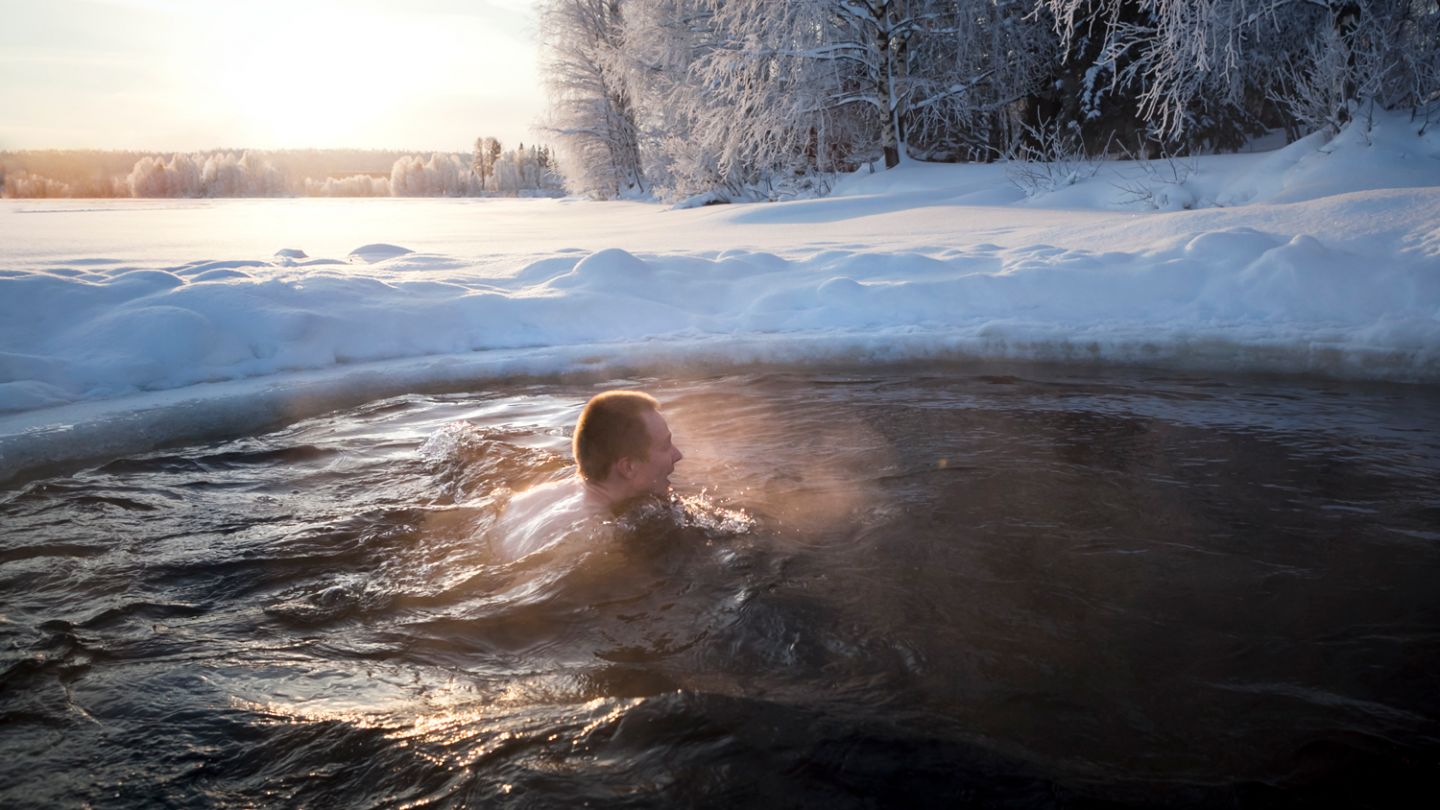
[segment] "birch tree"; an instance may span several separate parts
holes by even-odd
[[[699,77],[696,63],[715,45],[714,19],[707,0],[628,0],[617,67],[627,85],[635,112],[641,157],[646,178],[661,195],[680,197],[728,185],[734,179],[721,170],[712,144],[714,132],[704,131],[720,120],[717,100],[709,97]]]
[[[1195,113],[1224,103],[1242,105],[1247,89],[1257,89],[1296,116],[1337,126],[1344,123],[1349,106],[1371,99],[1387,106],[1419,106],[1434,98],[1437,91],[1437,53],[1440,49],[1440,17],[1435,0],[1039,0],[1042,7],[1053,13],[1057,32],[1067,48],[1080,36],[1097,35],[1105,38],[1095,66],[1126,65],[1114,73],[1114,81],[1136,95],[1141,116],[1154,124],[1161,137],[1181,138],[1195,125]]]
[[[552,106],[550,132],[557,142],[562,161],[571,168],[567,174],[580,191],[608,199],[647,191],[640,155],[636,113],[619,63],[623,24],[623,0],[544,0],[539,9],[541,29],[546,48],[543,60],[543,73]]]
[[[887,167],[946,148],[973,147],[989,142],[989,131],[1035,86],[1055,37],[1027,16],[1032,7],[1020,0],[795,0],[778,5],[762,0],[711,0],[719,43],[698,65],[708,87],[741,115],[738,120],[751,129],[750,142],[773,142],[796,141],[795,129],[808,133],[837,118],[860,125]]]

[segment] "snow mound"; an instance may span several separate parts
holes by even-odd
[[[348,257],[351,261],[372,264],[412,253],[410,249],[390,244],[380,243],[374,243],[361,246],[350,252]]]
[[[868,198],[899,198],[920,205],[944,201],[974,205],[1021,204],[1032,207],[1114,210],[1174,211],[1262,203],[1291,203],[1378,189],[1432,188],[1440,185],[1440,127],[1429,127],[1405,113],[1378,111],[1360,117],[1334,137],[1320,131],[1274,151],[1241,154],[1137,160],[1077,159],[1070,167],[1040,164],[929,164],[912,162],[884,172],[865,167],[839,179],[827,201],[834,211],[836,199],[848,199],[857,215],[866,215],[866,207],[854,204]]]

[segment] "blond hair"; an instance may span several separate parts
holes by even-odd
[[[584,408],[577,423],[572,444],[572,451],[582,477],[588,481],[603,481],[608,477],[615,462],[623,458],[643,458],[649,455],[651,440],[643,415],[646,411],[658,411],[660,406],[655,398],[643,392],[616,390],[601,393],[592,398]]]

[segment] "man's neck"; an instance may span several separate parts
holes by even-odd
[[[590,481],[580,478],[584,493],[583,497],[587,507],[598,513],[603,512],[618,516],[632,506],[643,499],[656,497],[647,491],[634,492],[622,486],[619,482],[612,480],[601,482]]]
[[[628,500],[628,496],[618,491],[619,488],[610,482],[600,482],[581,479],[584,492],[584,499],[587,504],[598,510],[612,510],[617,506]]]

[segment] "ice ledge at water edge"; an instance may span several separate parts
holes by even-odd
[[[997,324],[968,333],[891,330],[884,333],[777,334],[478,352],[360,364],[246,380],[205,384],[102,401],[83,402],[0,417],[0,483],[171,446],[251,434],[326,412],[404,393],[473,390],[489,381],[555,377],[599,381],[634,375],[666,377],[794,365],[846,365],[1028,361],[1083,365],[1120,364],[1218,373],[1253,372],[1309,373],[1328,377],[1440,384],[1440,340],[1412,353],[1353,345],[1298,344],[1277,339],[1267,343],[1254,334],[1155,341],[1143,327],[1127,333],[1110,328],[1094,340],[1031,324]]]

